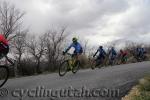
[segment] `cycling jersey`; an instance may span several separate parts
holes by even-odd
[[[137,49],[136,53],[137,51],[137,56],[143,56],[146,52],[144,48],[137,48]]]
[[[117,55],[117,51],[116,53],[115,49],[111,49],[109,53],[109,54],[111,57],[115,57]]]
[[[139,55],[141,51],[140,47],[139,49],[138,47],[136,50],[137,55]]]
[[[124,52],[120,52],[120,55],[123,57],[127,56],[127,52],[125,50]]]
[[[78,43],[73,43],[66,49],[66,53],[71,47],[74,47],[75,48],[74,53],[82,53],[83,51],[81,44],[77,42]]]
[[[100,47],[94,55],[94,58],[99,51],[99,56],[98,57],[99,59],[103,58],[104,59],[106,54],[105,50],[101,48]]]

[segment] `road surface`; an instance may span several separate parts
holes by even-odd
[[[92,70],[91,69],[81,70],[75,74],[75,75],[70,72],[68,73],[63,77],[59,77],[58,73],[42,75],[26,77],[13,79],[9,79],[5,86],[0,91],[0,100],[121,100],[121,97],[125,95],[131,88],[133,86],[137,83],[139,79],[143,77],[147,74],[150,73],[150,62],[141,62],[143,63],[128,64],[124,65],[120,65],[98,69]]]

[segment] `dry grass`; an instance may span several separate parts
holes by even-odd
[[[132,89],[129,93],[128,95],[121,99],[124,100],[150,100],[150,75],[146,77],[145,78],[140,80],[139,83],[140,84],[136,86],[132,88]]]

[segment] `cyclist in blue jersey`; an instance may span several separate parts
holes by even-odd
[[[147,59],[146,58],[146,52],[145,48],[137,47],[136,52],[136,54],[138,61],[143,60]]]
[[[96,52],[93,56],[94,58],[97,54],[98,52],[99,54],[98,56],[97,59],[102,60],[104,60],[106,56],[106,53],[104,49],[103,50],[103,46],[100,46]]]
[[[63,55],[64,55],[73,47],[75,49],[74,52],[73,57],[77,57],[78,60],[78,56],[82,54],[83,52],[83,50],[81,44],[79,43],[77,38],[75,36],[73,39],[72,37],[72,42],[73,42],[64,52],[63,50]]]
[[[115,59],[115,58],[117,55],[117,53],[114,47],[112,47],[109,52],[109,55],[110,59]]]
[[[108,53],[109,55],[109,64],[113,65],[114,62],[117,56],[117,53],[114,47],[112,47]]]
[[[136,49],[137,55],[138,57],[142,57],[144,55],[145,51],[145,49],[143,48],[138,48]]]
[[[114,61],[117,55],[117,53],[114,47],[112,47],[109,52],[108,55],[109,53],[109,60],[113,61],[113,59]]]

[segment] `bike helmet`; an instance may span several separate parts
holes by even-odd
[[[111,49],[116,49],[113,47],[111,47]]]
[[[73,42],[77,42],[79,40],[75,37],[73,37],[72,40]]]
[[[120,52],[123,53],[123,51],[124,50],[120,49]]]
[[[104,48],[102,47],[104,46],[99,46],[100,49]]]

